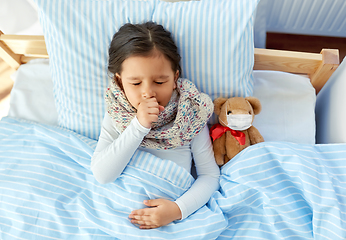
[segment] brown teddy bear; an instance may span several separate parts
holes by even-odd
[[[220,166],[225,164],[237,154],[248,146],[265,141],[260,133],[252,124],[255,115],[259,114],[261,110],[261,104],[258,98],[252,97],[233,97],[231,98],[218,98],[214,100],[214,112],[218,115],[219,123],[212,126],[210,130],[210,134],[213,141],[213,146],[216,163]]]

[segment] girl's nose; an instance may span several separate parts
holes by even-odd
[[[155,92],[148,86],[146,87],[144,87],[142,93],[143,98],[148,99],[154,97],[155,97]]]

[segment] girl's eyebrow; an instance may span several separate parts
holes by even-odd
[[[153,77],[155,78],[164,79],[169,78],[169,76],[167,75],[160,75],[158,76]]]
[[[140,80],[143,78],[139,77],[128,77],[125,79],[130,80]]]
[[[169,78],[169,75],[159,75],[157,76],[153,76],[153,79],[165,79]],[[131,76],[129,77],[125,78],[128,80],[142,80],[142,77]]]

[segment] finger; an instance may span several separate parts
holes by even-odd
[[[143,229],[147,229],[156,228],[160,226],[158,224],[154,224],[152,221],[148,220],[139,220],[133,219],[132,218],[131,223],[138,226]]]
[[[165,111],[164,110],[165,108],[163,106],[159,105],[159,112]]]
[[[140,215],[131,214],[130,213],[129,218],[133,220],[150,221],[150,216],[148,215]]]
[[[147,109],[147,113],[150,114],[154,115],[158,115],[160,111],[159,112],[159,107],[157,106],[155,107],[150,107]]]
[[[147,214],[146,213],[146,208],[143,209],[133,210],[130,215],[131,217],[131,215],[134,216],[140,216],[149,215]]]
[[[144,101],[147,105],[152,106],[159,106],[158,102],[155,100],[149,99],[149,101]]]
[[[131,220],[131,223],[137,225],[144,226],[151,225],[153,224],[145,221],[139,220],[133,220],[135,219]]]
[[[143,100],[143,102],[150,103],[158,103],[156,98],[154,97],[150,98],[147,98]]]
[[[144,106],[148,108],[149,107],[158,107],[159,105],[157,101],[152,99],[147,99],[143,100],[142,102],[140,102],[139,106]]]
[[[159,105],[154,103],[149,103],[151,104],[142,104],[140,109],[137,111],[140,112],[147,114],[153,114],[158,115],[160,112],[160,107]]]
[[[155,122],[157,122],[159,117],[159,113],[154,113],[155,112],[151,113],[147,113],[146,117],[148,118],[146,119],[152,123]]]
[[[153,199],[149,200],[144,200],[143,202],[146,206],[153,207],[159,206],[162,202],[161,199]]]
[[[129,214],[129,218],[136,219],[141,219],[150,220],[152,217],[153,212],[154,214],[155,208],[143,208],[145,209],[141,209],[132,211],[130,215]]]
[[[158,108],[159,112],[162,112],[165,108],[164,106],[160,105],[159,104],[156,99],[157,98],[152,98],[148,100],[151,100],[149,101],[145,101],[147,105],[147,107]]]
[[[140,229],[151,229],[160,227],[161,226],[155,225],[140,225]]]

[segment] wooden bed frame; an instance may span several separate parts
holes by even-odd
[[[319,92],[339,65],[339,50],[335,49],[322,49],[321,53],[309,53],[289,51],[262,49],[255,48],[255,61],[254,70],[273,70],[305,75],[309,76],[312,84],[316,90],[316,94]],[[16,35],[9,35],[3,34],[0,30],[0,57],[12,67],[16,69],[22,64],[27,62],[35,58],[48,58],[44,37],[42,36]]]

